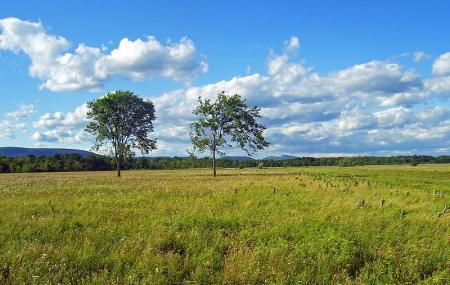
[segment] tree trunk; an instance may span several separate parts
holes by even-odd
[[[117,177],[121,177],[121,159],[119,158],[117,158]]]
[[[216,177],[216,162],[215,153],[216,151],[213,147],[212,156],[213,172],[213,176]]]

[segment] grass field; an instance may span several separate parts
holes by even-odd
[[[450,209],[444,210],[450,203],[450,165],[382,166],[343,168],[334,167],[310,168],[219,170],[219,176],[213,179],[209,170],[143,171],[124,172],[121,180],[112,172],[17,174],[0,175],[0,283],[23,284],[91,283],[102,284],[371,284],[450,284]]]

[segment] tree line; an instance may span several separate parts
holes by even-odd
[[[226,158],[219,158],[216,162],[218,168],[243,168],[314,166],[338,166],[345,167],[369,165],[396,165],[401,164],[414,165],[427,163],[428,164],[450,163],[450,156],[433,156],[416,155],[412,156],[401,156],[381,157],[371,156],[349,157],[323,157],[319,158],[311,157],[300,157],[295,159],[283,160],[234,160]],[[85,171],[95,171],[116,170],[116,162],[113,157],[103,156],[81,156],[77,154],[68,154],[66,155],[42,156],[36,156],[30,155],[26,157],[0,157],[0,173],[52,172]],[[207,157],[203,158],[198,158],[194,156],[187,157],[162,157],[158,158],[140,157],[127,158],[122,163],[122,168],[128,170],[148,169],[149,170],[205,168],[211,167],[212,159]]]

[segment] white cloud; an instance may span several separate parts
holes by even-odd
[[[240,93],[252,104],[256,104],[261,107],[262,120],[268,127],[265,133],[272,146],[267,152],[288,153],[337,153],[341,154],[394,153],[401,153],[412,150],[421,151],[430,151],[442,148],[446,137],[450,136],[445,125],[449,118],[449,111],[443,107],[428,107],[428,102],[440,97],[445,85],[443,81],[433,82],[429,79],[423,80],[415,70],[404,68],[401,64],[378,60],[360,64],[323,75],[295,61],[297,45],[286,42],[285,47],[281,54],[270,54],[267,64],[267,74],[251,74],[202,86],[198,86],[166,93],[153,99],[159,119],[155,124],[157,132],[164,137],[165,146],[172,144],[189,146],[189,138],[187,128],[193,117],[191,113],[197,102],[198,97],[214,98],[219,91],[224,90],[230,93]],[[418,132],[414,138],[414,129]]]
[[[413,53],[413,58],[414,62],[419,62],[426,59],[430,59],[431,57],[430,55],[423,51],[417,51]]]
[[[438,75],[446,75],[450,74],[450,51],[439,56],[434,62],[432,67],[433,73],[437,74]]]
[[[198,74],[206,72],[208,67],[204,59],[197,59],[194,43],[189,38],[182,38],[179,42],[163,45],[153,37],[149,37],[145,40],[139,39],[132,41],[126,38],[121,40],[118,47],[107,54],[104,48],[90,47],[82,43],[77,46],[73,52],[69,51],[71,43],[63,37],[48,34],[41,22],[24,21],[16,18],[0,19],[0,49],[12,51],[17,53],[22,52],[30,58],[31,62],[29,69],[30,75],[44,81],[39,87],[58,92],[64,91],[89,90],[93,91],[100,90],[108,79],[116,75],[120,75],[134,79],[146,79],[156,76],[164,77],[182,81],[190,81]]]
[[[327,78],[328,82],[332,84],[333,91],[356,92],[363,93],[370,92],[375,95],[379,94],[381,95],[402,92],[422,85],[419,75],[412,70],[404,71],[399,64],[380,61],[371,61],[371,62],[356,65],[335,73]]]
[[[21,104],[17,110],[12,112],[6,113],[6,116],[9,117],[16,119],[26,117],[28,117],[35,113],[35,109],[33,104]]]
[[[47,66],[46,73],[38,78],[45,80],[39,87],[44,88],[57,92],[64,91],[89,90],[94,91],[101,89],[108,77],[98,73],[96,69],[97,62],[101,59],[103,55],[100,49],[89,47],[81,44],[76,48],[74,53],[66,53],[57,57],[53,63]]]
[[[352,135],[353,131],[370,128],[370,127],[374,127],[376,123],[372,115],[366,114],[359,111],[354,109],[355,110],[346,110],[342,111],[340,116],[337,120],[336,125],[337,134],[341,136],[345,136]]]
[[[30,74],[39,78],[41,77],[45,77],[48,72],[48,65],[53,65],[55,60],[61,52],[69,48],[70,44],[65,38],[58,36],[48,35],[40,22],[31,22],[25,21],[15,18],[7,18],[0,20],[0,28],[2,32],[0,35],[0,49],[9,50],[17,53],[19,52],[23,52],[31,58]]]
[[[55,142],[66,144],[77,144],[89,142],[92,142],[92,138],[88,135],[82,130],[68,130],[68,131],[60,129],[52,130],[41,132],[36,132],[32,135],[32,139],[38,142],[44,142],[57,143]]]
[[[416,51],[414,52],[406,52],[401,54],[402,57],[408,57],[412,58],[413,62],[416,63],[417,63],[424,60],[428,60],[432,58],[433,57],[429,54],[423,51]]]
[[[57,142],[67,144],[78,144],[92,141],[92,137],[83,131],[88,121],[86,117],[88,110],[87,104],[83,104],[77,107],[76,107],[74,111],[65,113],[61,112],[47,113],[41,116],[37,121],[33,122],[33,127],[37,129],[43,129],[46,131],[37,131],[32,135],[32,139],[39,142]]]
[[[299,154],[375,154],[430,153],[447,148],[450,137],[450,111],[446,104],[450,90],[450,77],[441,76],[424,79],[414,70],[393,62],[376,60],[354,65],[337,71],[321,74],[296,59],[300,42],[292,39],[286,42],[280,54],[271,53],[267,61],[267,72],[250,74],[199,86],[194,86],[169,92],[149,99],[155,103],[157,119],[155,123],[155,132],[151,136],[158,139],[159,148],[158,155],[185,155],[189,146],[189,124],[194,118],[192,111],[196,105],[199,96],[213,99],[222,89],[231,94],[238,93],[248,100],[248,104],[255,104],[261,107],[262,122],[269,127],[264,134],[273,146],[259,155],[282,153]],[[32,138],[37,141],[46,141],[62,143],[82,143],[90,140],[82,131],[86,122],[87,105],[83,105],[68,113],[57,112],[44,114],[33,125],[44,130],[35,133]],[[145,49],[145,43],[138,43]]]
[[[271,54],[266,64],[267,66],[268,75],[271,76],[274,81],[278,82],[279,86],[281,87],[296,81],[303,77],[303,76],[311,70],[299,63],[292,62],[292,57],[295,57],[297,53],[300,46],[299,38],[295,37],[291,37],[290,41],[285,43],[284,50],[282,54]]]
[[[389,128],[401,126],[409,122],[414,121],[410,110],[404,107],[397,107],[393,108],[387,109],[373,113],[374,117],[377,121],[379,127],[384,128]]]
[[[26,130],[27,128],[27,127],[26,123],[16,123],[15,126],[16,129],[19,130]]]
[[[0,120],[0,138],[5,139],[14,139],[15,137],[15,130],[25,130],[27,127],[25,123],[19,123],[15,121],[7,120]]]
[[[0,121],[0,138],[5,139],[11,139],[15,138],[14,129],[14,127],[13,123],[9,121],[3,120],[4,121]]]
[[[450,76],[440,76],[442,77],[433,78],[429,79],[424,82],[425,86],[425,90],[427,90],[433,93],[438,94],[443,94],[443,93],[448,96],[450,92]]]
[[[292,36],[289,42],[286,42],[285,45],[287,50],[296,50],[300,48],[300,41],[298,37],[294,36]]]
[[[37,121],[33,122],[33,128],[40,128],[55,129],[59,128],[70,129],[74,129],[79,128],[85,126],[87,122],[87,118],[86,118],[88,110],[87,104],[82,104],[76,108],[73,112],[63,113],[64,112],[47,113],[41,116]]]
[[[58,140],[58,138],[51,132],[42,133],[40,132],[36,132],[32,135],[32,139],[36,141],[43,142],[57,142]]]
[[[97,68],[98,72],[101,76],[106,77],[116,74],[122,74],[134,79],[143,79],[159,75],[165,77],[184,81],[188,81],[198,73],[206,73],[208,66],[204,60],[197,62],[195,58],[195,54],[196,50],[193,42],[189,39],[185,37],[180,40],[180,42],[164,46],[153,37],[148,37],[146,41],[139,39],[132,41],[126,38],[121,40],[118,48],[112,50],[110,54],[103,57],[97,63]]]

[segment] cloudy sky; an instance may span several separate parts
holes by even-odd
[[[191,113],[199,96],[213,98],[220,91],[243,94],[250,104],[261,106],[262,122],[268,126],[266,136],[272,147],[255,157],[282,154],[328,156],[343,155],[450,154],[450,3],[443,1],[316,1],[271,1],[161,1],[145,4],[141,1],[91,1],[7,1],[2,1],[0,12],[0,146],[91,148],[92,138],[84,133],[86,103],[113,90],[128,89],[154,102],[158,117],[154,137],[158,139],[159,150],[150,155],[185,155],[189,145],[188,125],[193,119]],[[244,154],[233,148],[228,154]]]

